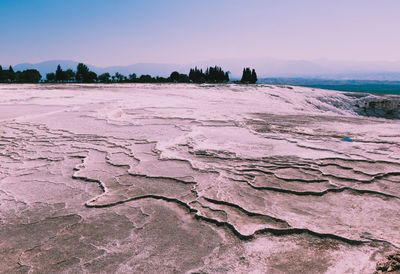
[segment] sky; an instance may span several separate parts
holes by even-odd
[[[0,64],[35,63],[48,60],[74,60],[98,66],[125,65],[140,63],[164,63],[185,64],[209,60],[228,58],[259,58],[270,57],[280,59],[311,60],[319,59],[361,61],[400,61],[400,0],[196,0],[0,0]]]

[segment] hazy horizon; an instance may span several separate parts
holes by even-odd
[[[189,64],[217,59],[256,59],[273,58],[287,60],[317,61],[322,60],[354,62],[396,62],[400,61],[400,39],[396,34],[400,23],[397,13],[400,7],[400,2],[394,0],[376,1],[371,0],[339,1],[305,0],[264,1],[258,0],[249,1],[229,0],[214,1],[208,0],[199,2],[172,0],[135,1],[121,0],[112,2],[103,0],[69,1],[55,1],[45,0],[33,1],[23,0],[19,1],[3,0],[0,4],[0,24],[7,27],[1,29],[0,52],[7,53],[2,55],[0,64],[36,63],[49,60],[75,60],[101,67],[129,65],[139,63]]]
[[[145,62],[147,61],[128,63],[118,63],[107,65],[98,65],[93,63],[85,62],[81,60],[75,59],[65,59],[61,58],[49,59],[41,60],[33,62],[26,61],[24,62],[5,63],[0,63],[3,67],[7,68],[9,65],[14,66],[24,64],[31,64],[33,65],[41,63],[58,61],[62,62],[65,61],[69,62],[70,61],[79,63],[83,63],[101,68],[118,67],[134,65],[139,64],[148,64],[171,65],[194,66],[197,64],[201,65],[204,64],[213,64],[218,65],[218,62],[225,62],[229,61],[242,62],[244,67],[245,66],[252,63],[257,61],[269,61],[273,60],[278,61],[310,62],[314,63],[347,64],[362,64],[376,64],[380,63],[391,64],[400,64],[400,60],[360,60],[338,59],[337,60],[324,58],[306,59],[300,59],[292,58],[294,59],[284,58],[277,58],[269,56],[263,56],[265,57],[243,58],[228,57],[226,58],[213,58],[188,62],[178,63],[180,62]]]
[[[174,71],[187,74],[191,68],[196,67],[206,69],[207,67],[217,65],[229,72],[231,79],[240,79],[244,67],[251,67],[255,69],[259,78],[294,78],[352,80],[375,80],[396,81],[400,81],[400,62],[346,62],[323,60],[313,62],[309,61],[287,60],[268,58],[242,59],[227,58],[181,65],[180,64],[142,63],[138,63],[125,66],[116,66],[102,67],[87,63],[90,69],[98,74],[108,72],[112,74],[119,73],[127,76],[133,73],[140,75],[147,75],[167,77]],[[69,60],[50,60],[45,62],[35,63],[22,63],[13,66],[14,70],[24,71],[28,69],[37,69],[43,77],[49,73],[55,71],[59,64],[63,70],[70,69],[75,70],[79,61]],[[3,65],[4,69],[9,66]]]

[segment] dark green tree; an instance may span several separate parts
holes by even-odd
[[[76,77],[76,81],[82,83],[87,82],[84,80],[87,80],[89,72],[89,68],[84,64],[83,63],[79,63],[77,66]]]
[[[179,72],[175,71],[173,72],[172,72],[169,78],[170,83],[171,82],[178,83],[188,83],[189,81],[189,77],[185,74],[180,74]]]
[[[56,71],[55,75],[57,83],[58,82],[65,82],[67,79],[65,71],[62,70],[60,65],[58,65]]]
[[[16,82],[21,83],[38,83],[41,79],[42,76],[41,75],[36,69],[28,69],[30,70],[25,70],[21,72],[19,71],[15,74],[16,76]]]
[[[86,80],[85,83],[93,83],[97,81],[97,74],[95,72],[91,71],[89,71],[89,72],[86,79],[84,80]]]
[[[130,73],[128,78],[129,82],[136,82],[137,80],[137,75],[134,73],[131,74]]]
[[[229,82],[229,72],[224,72],[221,67],[215,66],[213,67],[208,67],[205,72],[204,74],[202,70],[201,70],[196,67],[191,69],[190,68],[189,77],[190,82],[197,83],[220,83]]]
[[[55,82],[56,80],[55,72],[54,74],[53,72],[51,73],[46,74],[46,78],[47,82]]]
[[[8,75],[8,81],[11,82],[15,82],[16,78],[16,75],[11,65],[9,66]]]
[[[243,83],[248,83],[249,81],[249,77],[248,70],[249,70],[248,68],[244,68],[242,74],[242,76],[240,82]]]
[[[120,82],[125,82],[127,79],[127,77],[123,75],[118,72],[115,73],[115,78],[113,78],[117,80],[115,81],[122,83]]]
[[[206,82],[213,83],[222,83],[226,81],[226,77],[225,73],[222,69],[221,67],[215,66],[214,67],[210,67],[206,69],[205,78]]]
[[[64,71],[64,77],[65,81],[71,82],[75,81],[75,74],[73,70],[71,69],[67,69],[69,70]]]
[[[156,79],[149,75],[141,75],[138,80],[139,83],[155,83],[156,81]]]
[[[195,67],[194,69],[190,69],[189,76],[189,80],[193,83],[203,83],[207,80],[205,80],[205,75],[202,70]]]
[[[179,72],[175,71],[171,73],[169,78],[171,78],[169,79],[173,82],[178,82],[179,76]]]
[[[227,82],[229,82],[230,78],[229,77],[229,72],[225,72],[225,77],[224,81]]]
[[[0,83],[6,82],[7,74],[8,73],[4,70],[3,69],[1,65],[0,66]]]
[[[257,80],[257,75],[254,69],[252,71],[249,67],[245,68],[244,67],[242,77],[240,82],[246,84],[254,84],[256,83],[258,79]]]
[[[77,67],[77,71],[75,77],[77,82],[82,83],[92,83],[96,81],[97,79],[97,74],[89,70],[89,69],[85,64],[81,63],[79,63]]]
[[[111,77],[109,73],[104,73],[100,75],[99,74],[98,78],[100,82],[105,83],[110,83],[111,79],[109,78]]]
[[[155,80],[157,83],[166,83],[171,82],[170,79],[171,78],[160,77],[156,77]]]
[[[244,68],[242,74],[242,76],[240,82],[243,83],[247,80],[246,77],[247,79],[246,74],[246,68]]]
[[[250,82],[253,84],[255,84],[258,80],[257,75],[255,69],[252,69]]]

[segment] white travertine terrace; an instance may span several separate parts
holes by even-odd
[[[7,273],[187,272],[208,273],[218,272],[267,273],[372,273],[379,258],[400,249],[400,120],[386,118],[384,106],[378,110],[372,102],[400,101],[396,96],[379,96],[279,86],[145,84],[103,85],[0,85],[0,258],[0,271]]]

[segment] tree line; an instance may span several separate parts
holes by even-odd
[[[42,77],[40,73],[35,69],[30,69],[22,71],[18,71],[16,73],[10,65],[8,69],[3,69],[1,65],[0,66],[0,83],[38,83],[41,79]]]
[[[226,83],[230,81],[229,72],[225,72],[222,68],[217,66],[209,67],[203,72],[203,70],[196,67],[191,69],[188,75],[186,74],[182,74],[176,71],[172,72],[169,77],[153,77],[150,75],[142,75],[139,77],[134,73],[127,76],[121,74],[117,72],[113,75],[107,72],[99,75],[90,70],[88,66],[80,62],[74,72],[72,69],[63,70],[60,65],[58,65],[56,71],[46,74],[45,82],[50,83]],[[4,70],[0,65],[0,83],[38,83],[42,78],[39,72],[35,69],[14,72],[13,68],[10,66],[8,70]],[[239,83],[252,84],[257,83],[257,76],[255,70],[250,70],[250,68],[244,68],[242,77]]]
[[[57,83],[71,82],[86,83],[165,83],[225,83],[229,82],[229,72],[223,71],[221,67],[216,66],[207,68],[205,72],[196,68],[190,70],[189,75],[180,73],[176,71],[172,72],[169,77],[153,77],[150,75],[142,75],[139,77],[134,73],[127,76],[121,74],[117,72],[113,75],[107,72],[99,75],[89,69],[85,64],[79,63],[75,72],[70,69],[64,71],[59,64],[55,72],[49,73],[46,76],[46,82]]]

